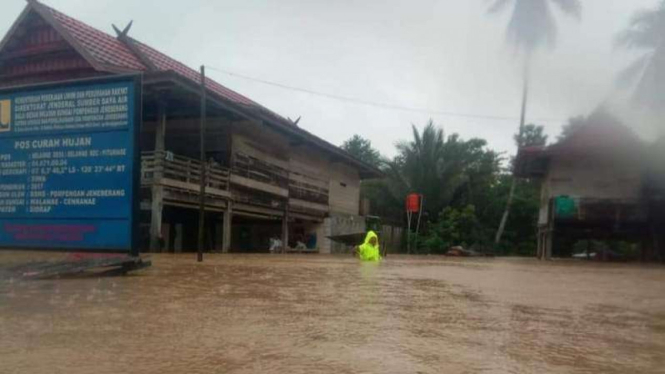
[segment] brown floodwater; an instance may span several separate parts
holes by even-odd
[[[348,257],[305,255],[206,255],[204,263],[196,263],[193,255],[152,255],[153,267],[134,275],[119,277],[72,277],[64,279],[22,281],[11,279],[0,282],[0,373],[408,373],[665,373],[665,267],[581,263],[564,261],[542,263],[531,259],[457,259],[391,256],[382,264],[360,263]],[[26,253],[0,253],[0,264],[14,262]]]

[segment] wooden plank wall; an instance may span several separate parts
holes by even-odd
[[[172,152],[177,155],[199,159],[199,120],[167,120],[165,135],[165,150]],[[225,119],[219,118],[209,118],[207,121],[206,152],[210,155],[216,154],[230,156],[230,132]],[[147,151],[154,150],[155,140],[155,122],[151,121],[147,121],[142,124],[141,145],[141,151]]]
[[[289,169],[300,174],[309,176],[320,180],[326,183],[330,180],[329,162],[320,152],[308,147],[299,146],[290,151]]]
[[[330,212],[354,215],[359,215],[360,178],[357,170],[342,163],[332,162],[321,151],[305,145],[290,145],[287,139],[274,131],[250,122],[242,123],[242,126],[234,125],[233,136],[233,152],[242,152],[278,165],[296,173],[315,178],[328,184]]]
[[[232,129],[232,136],[231,140],[233,153],[243,153],[256,158],[267,161],[287,170],[289,166],[288,156],[289,152],[289,144],[287,139],[282,135],[264,126],[254,122],[248,121],[234,123]]]
[[[342,163],[331,162],[328,155],[317,149],[306,145],[293,143],[293,140],[257,122],[248,121],[229,123],[222,119],[210,118],[208,122],[208,131],[209,135],[206,139],[206,149],[209,154],[227,154],[231,159],[233,154],[242,153],[270,163],[292,172],[293,179],[329,189],[329,204],[331,213],[359,215],[360,179],[357,169]],[[180,155],[198,158],[198,120],[168,120],[166,130],[166,150]],[[142,150],[153,149],[155,122],[146,122],[143,127],[142,142]]]
[[[628,155],[621,153],[614,157],[606,155],[573,155],[554,158],[551,162],[548,174],[543,182],[541,189],[541,205],[539,215],[539,224],[546,224],[549,216],[549,202],[551,198],[564,195],[576,198],[621,199],[640,199],[642,195],[643,185],[642,186],[643,164],[638,154]]]
[[[641,197],[642,181],[642,168],[639,162],[625,159],[613,160],[589,156],[584,157],[566,158],[555,158],[552,162],[547,180],[551,196],[568,195],[579,197],[617,199],[636,199]]]
[[[331,211],[338,213],[343,213],[353,215],[359,215],[360,183],[360,178],[357,171],[352,168],[340,163],[333,163],[330,167],[330,182],[329,195]]]

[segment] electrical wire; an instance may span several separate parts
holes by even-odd
[[[519,121],[518,117],[464,113],[420,108],[384,103],[355,98],[312,90],[293,86],[276,82],[248,76],[223,69],[206,65],[207,69],[215,71],[234,77],[263,84],[287,90],[304,93],[350,103],[387,109],[422,113],[432,115],[440,115],[445,116],[467,118],[502,121]],[[532,122],[565,122],[565,120],[557,119],[533,119]]]

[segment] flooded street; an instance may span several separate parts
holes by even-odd
[[[4,281],[0,286],[0,373],[468,373],[665,373],[665,268],[567,262],[542,263],[528,259],[455,259],[393,256],[381,264],[359,263],[352,258],[323,256],[206,255],[203,264],[194,263],[195,255],[152,255],[153,268],[127,277],[91,277],[33,281]],[[13,256],[0,253],[0,262]]]

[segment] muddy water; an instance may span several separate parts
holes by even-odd
[[[204,264],[194,263],[193,255],[181,256],[153,256],[154,267],[138,275],[123,277],[93,277],[35,281],[4,281],[0,286],[0,373],[454,373],[665,373],[665,268],[571,263],[541,263],[529,260],[463,260],[393,257],[380,264],[361,264],[349,258],[318,256],[207,255]],[[0,262],[13,259],[11,254],[0,254]]]

